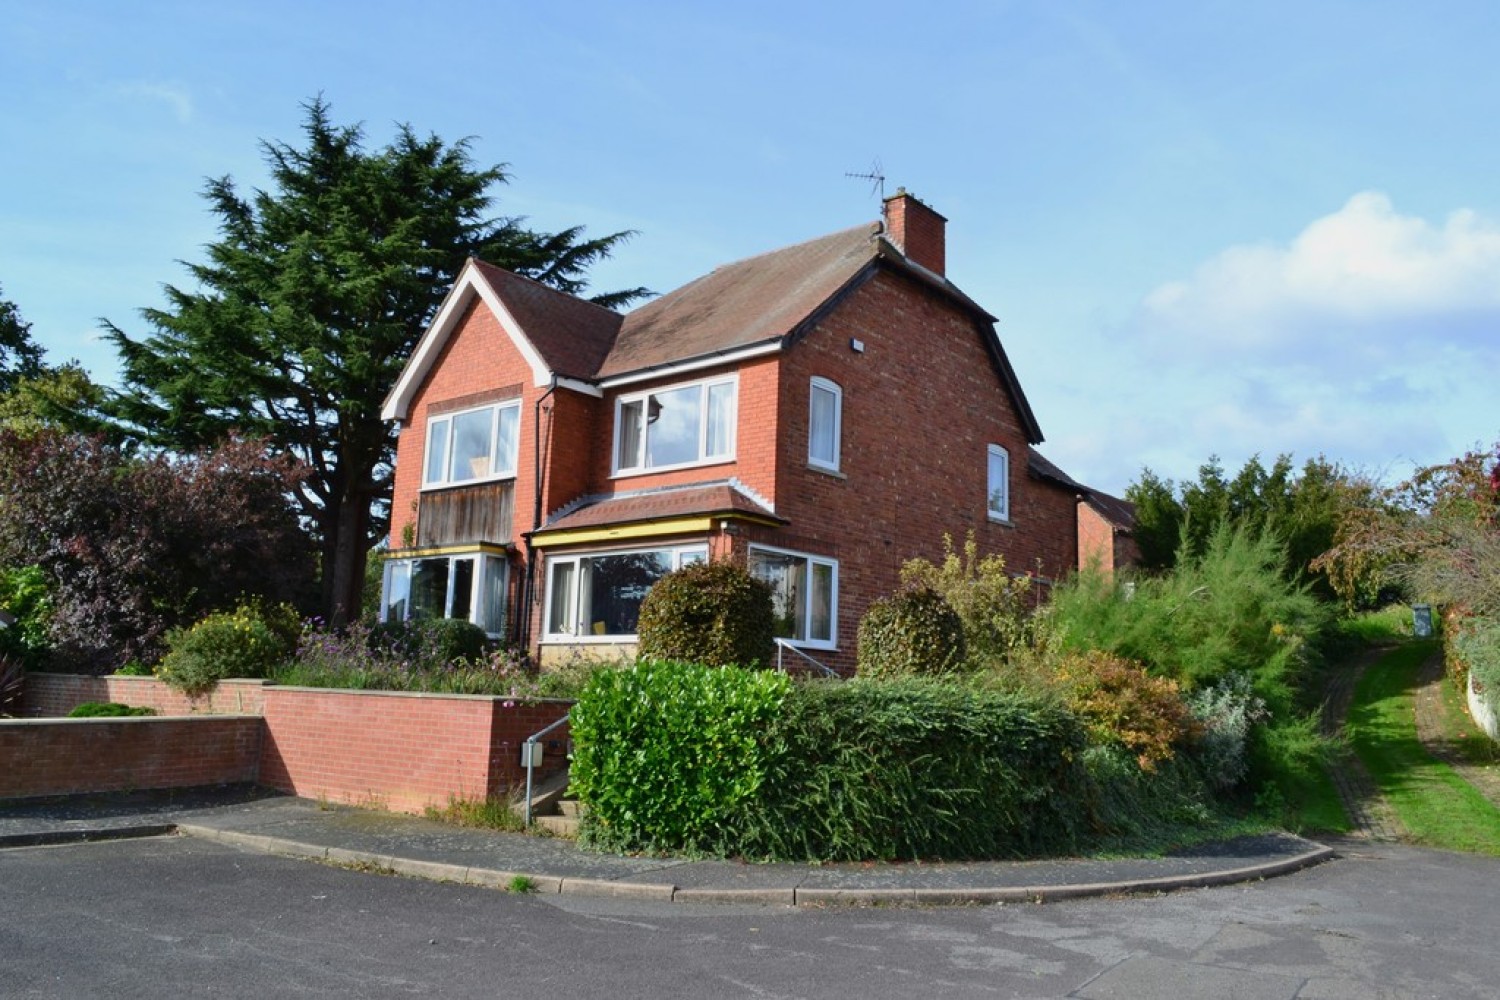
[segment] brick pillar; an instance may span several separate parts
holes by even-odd
[[[885,222],[886,238],[911,261],[941,276],[945,274],[945,234],[946,218],[899,187],[894,195],[886,199],[883,206]]]

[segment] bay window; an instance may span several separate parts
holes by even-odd
[[[614,471],[619,474],[732,460],[734,450],[737,379],[733,376],[619,396],[615,411]]]
[[[424,479],[425,486],[445,486],[490,479],[515,476],[519,442],[520,400],[513,401],[430,417],[427,426]]]
[[[459,555],[387,560],[384,569],[381,621],[401,621],[436,618],[448,618],[471,621],[493,637],[504,633],[508,569],[503,557],[481,553]]]
[[[776,620],[777,637],[810,647],[836,649],[837,580],[837,560],[784,550],[752,546],[749,553],[749,571],[770,585],[773,592],[773,608]]]
[[[649,589],[664,575],[687,564],[707,560],[707,546],[695,545],[548,557],[545,633],[549,639],[633,639],[636,634],[640,605]]]

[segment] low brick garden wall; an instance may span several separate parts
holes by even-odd
[[[419,813],[429,805],[444,806],[450,798],[480,799],[493,794],[504,794],[525,784],[519,749],[526,738],[568,713],[571,701],[282,687],[260,681],[223,681],[210,696],[190,700],[153,678],[34,674],[27,677],[23,711],[28,717],[64,715],[79,703],[97,701],[151,707],[164,715],[194,717],[109,720],[28,719],[0,723],[0,760],[19,761],[22,754],[35,757],[37,773],[83,768],[91,760],[100,768],[98,787],[69,787],[66,791],[97,791],[250,781],[300,796]],[[173,734],[154,743],[135,734],[141,745],[114,768],[87,748],[99,738],[79,725],[131,724],[162,727],[167,722],[210,722],[243,712],[254,715],[248,722],[256,734],[254,765],[245,777],[204,777],[169,758],[219,754],[212,728],[203,728],[204,749],[192,749],[190,730],[162,729]],[[566,724],[547,736],[539,777],[566,767]],[[26,791],[19,781],[9,790],[0,782],[0,798],[65,793],[61,791]],[[11,728],[42,726],[49,736],[9,736]],[[146,748],[155,745],[163,760],[148,761]],[[136,781],[118,777],[138,773]]]
[[[222,715],[172,718],[30,719],[0,721],[0,799],[47,796],[91,792],[177,788],[254,782],[260,765],[263,721],[258,717]]]

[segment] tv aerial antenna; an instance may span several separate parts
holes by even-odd
[[[877,157],[872,164],[871,170],[867,173],[845,172],[845,178],[866,180],[871,182],[871,193],[879,193],[882,203],[885,199],[885,184],[886,178],[880,161]]]

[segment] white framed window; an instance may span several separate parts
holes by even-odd
[[[810,381],[808,462],[812,466],[837,472],[840,467],[842,390],[836,383],[815,375]]]
[[[1010,521],[1009,468],[1009,456],[1007,450],[998,444],[989,444],[987,450],[987,513],[990,520]]]
[[[435,618],[454,618],[473,622],[491,636],[498,637],[505,631],[508,566],[502,557],[480,553],[387,560],[383,573],[382,622]]]
[[[616,401],[613,452],[613,471],[617,474],[661,470],[730,460],[734,457],[737,381],[734,375],[620,396]]]
[[[518,457],[521,406],[519,399],[435,416],[428,419],[423,486],[436,487],[515,476]]]
[[[545,637],[554,641],[632,641],[636,636],[640,605],[648,591],[662,576],[685,565],[707,560],[707,547],[701,544],[578,554],[547,556]]]
[[[750,546],[748,566],[751,573],[771,585],[778,637],[813,648],[835,649],[837,636],[838,564],[836,560],[808,554],[762,546]]]

